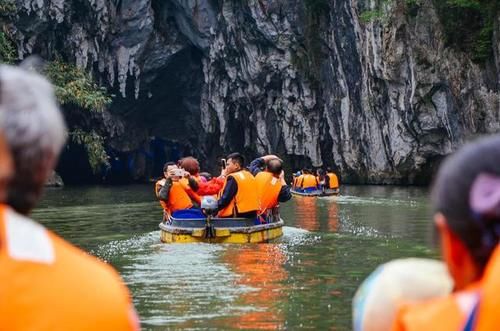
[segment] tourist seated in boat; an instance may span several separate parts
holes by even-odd
[[[302,173],[300,170],[295,172],[292,175],[292,188],[294,188],[298,187],[298,181],[299,177],[303,174]]]
[[[301,190],[305,192],[307,192],[314,191],[319,189],[319,184],[317,178],[312,174],[312,170],[308,169],[306,169],[302,170],[303,174],[297,179],[298,184],[297,187]]]
[[[210,173],[205,172],[200,174],[201,178],[205,178],[205,181],[198,182],[198,190],[195,192],[200,196],[204,196],[211,195],[215,196],[219,194],[223,187],[225,182],[225,177],[226,173],[224,168],[221,164],[221,173],[219,177],[212,177]]]
[[[202,181],[206,182],[210,181],[213,177],[209,172],[200,172],[200,176],[204,179]]]
[[[327,186],[325,184],[326,172],[322,169],[321,168],[316,170],[316,177],[318,184],[318,188],[323,189],[327,188]]]
[[[325,181],[324,187],[328,189],[338,189],[340,185],[339,182],[338,176],[334,173],[330,167],[328,167],[326,172]]]
[[[0,65],[0,130],[5,136],[6,145],[0,142],[0,218],[0,313],[2,330],[140,330],[140,325],[127,289],[117,272],[109,265],[73,245],[28,217],[41,199],[44,185],[52,173],[65,142],[67,133],[62,113],[57,104],[52,84],[44,78],[33,71],[5,65]],[[12,162],[7,158],[10,150]],[[5,202],[5,189],[7,189],[7,198]]]
[[[258,196],[260,204],[259,214],[265,214],[282,203],[289,201],[292,197],[289,186],[287,184],[283,176],[285,176],[282,165],[283,161],[274,155],[267,155],[253,160],[250,164],[249,169],[255,177],[257,184]]]
[[[163,166],[164,178],[156,182],[155,187],[155,192],[165,213],[164,216],[175,215],[174,213],[180,210],[192,209],[197,207],[189,195],[198,187],[195,179],[190,177],[188,173],[179,167],[173,162],[168,162]],[[187,178],[187,185],[180,179]]]
[[[249,171],[244,168],[244,157],[238,153],[233,153],[227,156],[227,164],[225,170],[226,182],[218,200],[218,217],[233,217],[256,218],[259,208],[259,202],[257,192],[257,183],[254,177]]]
[[[192,156],[188,156],[183,158],[179,160],[177,164],[178,168],[182,169],[190,175],[182,177],[179,181],[182,186],[186,188],[186,191],[196,207],[200,206],[201,202],[201,197],[198,192],[199,186],[203,184],[202,178],[200,175],[200,168],[198,160]],[[191,179],[191,184],[189,183]]]
[[[500,136],[493,136],[470,143],[446,160],[439,170],[431,194],[434,211],[434,222],[438,230],[442,256],[454,281],[454,293],[447,296],[422,303],[402,306],[398,313],[392,330],[397,331],[420,330],[474,330],[478,331],[489,330],[498,330],[500,323],[500,248],[499,244],[500,232]]]
[[[189,157],[184,157],[179,160],[178,163],[178,167],[183,169],[189,173],[190,174],[190,178],[192,178],[198,183],[202,182],[203,180],[200,174],[200,168],[199,161],[195,158],[191,156],[187,156]]]

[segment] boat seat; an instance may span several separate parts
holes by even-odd
[[[199,218],[201,219],[205,219],[206,217],[202,212],[200,209],[181,209],[183,210],[178,210],[172,213],[172,217],[176,218],[177,219],[195,219]]]

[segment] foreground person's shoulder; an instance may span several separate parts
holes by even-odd
[[[57,270],[56,274],[60,274],[62,278],[62,282],[68,281],[72,284],[67,284],[68,290],[72,292],[70,301],[78,297],[78,305],[89,308],[93,307],[96,329],[100,328],[108,322],[108,329],[125,330],[133,330],[138,328],[131,327],[137,323],[137,317],[133,308],[129,291],[122,279],[112,266],[104,262],[69,243],[54,233],[49,233],[53,243],[56,257],[56,261],[54,266]]]
[[[4,206],[0,206],[0,244],[0,260],[1,264],[0,275],[0,316],[7,316],[2,325],[7,330],[136,330],[140,327],[127,288],[116,271],[109,265],[86,253],[30,219]]]

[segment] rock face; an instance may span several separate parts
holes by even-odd
[[[240,151],[249,157],[270,152],[282,154],[292,167],[333,165],[347,182],[368,183],[425,183],[440,160],[470,138],[479,134],[499,132],[500,125],[500,15],[494,24],[493,55],[483,64],[473,64],[468,55],[447,47],[438,15],[430,0],[425,0],[409,14],[404,0],[389,2],[384,11],[384,19],[363,24],[359,14],[375,6],[373,0],[248,0],[244,1],[214,0],[72,0],[17,0],[17,16],[7,27],[18,45],[20,59],[34,52],[51,59],[57,54],[93,73],[98,80],[116,94],[112,107],[99,122],[112,152],[127,154],[131,173],[136,177],[159,172],[150,164],[192,153],[208,164],[227,152]]]

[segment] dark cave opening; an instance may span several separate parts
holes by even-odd
[[[106,137],[106,151],[109,157],[110,167],[103,167],[95,173],[91,170],[86,152],[84,147],[69,142],[60,159],[57,170],[66,184],[108,183],[113,184],[122,184],[134,182],[143,182],[161,176],[164,163],[168,161],[175,161],[184,156],[191,155],[202,157],[204,152],[200,144],[202,128],[200,121],[200,101],[203,78],[201,58],[202,54],[194,47],[186,47],[170,57],[164,68],[141,78],[141,88],[138,99],[134,99],[134,81],[130,76],[127,83],[127,98],[115,97],[110,108],[112,115],[120,117],[125,124],[125,133],[118,137]],[[120,95],[116,89],[113,94]]]

